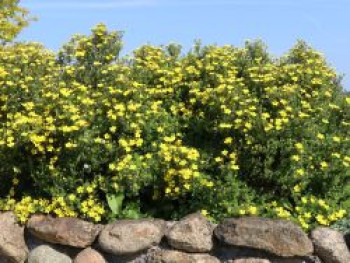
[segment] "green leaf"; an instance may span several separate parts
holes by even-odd
[[[124,198],[124,194],[120,193],[118,194],[107,194],[106,196],[107,202],[109,206],[109,207],[114,215],[116,215],[120,213],[122,209],[122,205]]]

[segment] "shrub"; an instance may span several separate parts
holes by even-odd
[[[350,232],[350,218],[348,217],[346,218],[342,218],[342,219],[337,221],[332,225],[331,226],[332,228],[337,230],[340,231],[345,234],[349,234]]]
[[[27,9],[19,6],[19,0],[2,0],[0,3],[0,44],[11,42],[21,31],[25,27],[26,27],[33,18],[29,17],[29,13]]]
[[[303,42],[299,42],[284,56],[277,59],[270,56],[262,42],[247,42],[243,48],[228,46],[202,46],[198,42],[188,54],[181,55],[181,46],[174,44],[159,47],[146,45],[134,51],[131,57],[119,57],[122,45],[120,32],[109,32],[103,24],[94,27],[90,36],[77,35],[56,54],[35,43],[21,43],[0,47],[0,84],[2,88],[0,100],[0,173],[2,177],[0,208],[4,210],[14,209],[22,223],[34,212],[50,213],[59,216],[77,216],[98,222],[116,218],[133,218],[149,216],[168,218],[178,218],[192,211],[200,210],[214,221],[228,216],[258,215],[293,219],[307,229],[319,224],[328,225],[344,217],[350,207],[349,170],[350,161],[349,150],[349,98],[343,92],[336,74],[321,55]]]

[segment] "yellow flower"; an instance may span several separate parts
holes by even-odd
[[[110,163],[109,165],[109,169],[112,171],[116,170],[116,165],[114,163]]]
[[[84,187],[80,186],[77,188],[77,193],[79,193],[80,194],[84,192]]]
[[[323,207],[326,205],[325,201],[321,199],[319,199],[318,202],[319,205]]]
[[[306,230],[310,228],[310,227],[311,226],[304,221],[300,222],[300,223],[302,227],[302,228]]]
[[[302,197],[301,200],[303,204],[306,204],[308,201],[309,200],[305,197]]]
[[[204,209],[203,210],[202,208],[201,213],[203,216],[207,216],[208,215],[208,211]]]
[[[293,189],[294,191],[294,192],[298,193],[302,190],[301,189],[300,185],[295,185]]]
[[[116,126],[112,126],[108,129],[113,133],[115,133],[117,129],[117,127]]]
[[[323,140],[325,137],[323,134],[319,133],[318,132],[317,137],[318,139]]]
[[[338,153],[332,153],[331,156],[336,158],[340,158],[342,156]]]
[[[329,225],[329,221],[322,215],[320,215],[320,214],[316,216],[316,219],[319,224],[324,225]]]
[[[298,177],[301,176],[302,176],[306,173],[305,172],[303,168],[300,168],[296,170],[296,173]]]
[[[77,144],[76,144],[69,142],[65,144],[66,148],[73,148],[77,147]]]
[[[239,209],[238,213],[241,215],[245,215],[246,213],[247,212],[243,209]]]
[[[251,129],[252,128],[252,124],[248,122],[247,123],[246,121],[245,126],[247,129]]]
[[[232,170],[237,170],[235,171],[239,170],[239,165],[234,164],[230,166]]]
[[[248,209],[249,213],[253,215],[254,215],[258,214],[258,210],[257,207],[253,206],[250,206]]]
[[[227,156],[228,152],[227,150],[223,150],[221,153],[223,154],[221,155]]]
[[[295,146],[297,150],[302,151],[304,148],[303,144],[301,143],[296,143]]]
[[[323,161],[320,163],[320,165],[322,170],[326,169],[327,167],[328,169],[328,165],[329,166],[327,162]]]
[[[165,142],[174,142],[176,138],[175,135],[173,135],[171,136],[165,137],[163,138]]]
[[[217,162],[222,162],[223,160],[223,158],[221,157],[216,157],[215,160]]]
[[[76,57],[81,57],[85,56],[85,51],[77,51],[75,54]]]
[[[232,137],[226,137],[224,141],[225,144],[231,144],[233,140]]]
[[[68,194],[68,199],[71,201],[75,201],[76,200],[76,196],[74,194],[70,194],[69,196]]]
[[[347,213],[346,214],[346,210],[342,209],[337,212],[337,217],[340,219],[344,217]]]
[[[300,156],[296,155],[292,155],[291,158],[293,161],[300,161]]]
[[[334,142],[338,142],[337,143],[341,142],[341,138],[336,136],[332,136],[334,137],[332,138]]]
[[[214,184],[212,181],[210,181],[206,183],[206,186],[211,188],[212,186],[213,188]]]

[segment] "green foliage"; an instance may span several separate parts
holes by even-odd
[[[116,216],[121,213],[122,209],[122,203],[124,199],[124,195],[122,194],[108,194],[106,197],[108,205],[111,210],[113,215]]]
[[[333,228],[344,233],[345,234],[346,234],[350,233],[350,219],[349,217],[345,217],[347,218],[344,218],[336,222],[335,224],[331,225],[331,228]]]
[[[327,64],[323,56],[303,42],[299,42],[281,58],[272,58],[262,42],[247,42],[243,48],[228,46],[202,46],[198,41],[187,54],[182,54],[180,45],[172,44],[162,47],[146,45],[134,51],[133,56],[119,57],[122,46],[121,32],[110,32],[101,24],[93,29],[90,36],[75,36],[55,55],[38,44],[14,44],[0,48],[0,84],[2,88],[0,96],[0,174],[3,182],[0,186],[0,209],[14,209],[21,221],[25,221],[30,214],[36,212],[50,213],[59,216],[77,216],[97,221],[106,221],[116,218],[162,217],[167,219],[174,218],[199,210],[214,221],[228,216],[257,215],[292,219],[308,229],[320,224],[328,225],[344,217],[349,210],[350,149],[349,145],[350,105],[349,97],[342,91],[337,74]]]
[[[0,45],[11,41],[20,33],[23,28],[27,26],[29,22],[33,18],[28,17],[28,10],[19,6],[19,0],[1,0],[0,5]]]

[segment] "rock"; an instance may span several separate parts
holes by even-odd
[[[219,258],[223,262],[233,262],[233,260],[253,259],[261,259],[259,260],[268,259],[272,263],[323,263],[314,256],[298,257],[283,257],[275,256],[263,250],[235,246],[231,246],[225,247],[221,246],[215,248],[215,256]]]
[[[76,263],[106,263],[106,262],[103,256],[97,251],[91,248],[86,248],[77,255],[73,262]]]
[[[265,251],[256,249],[243,247],[233,246],[217,246],[215,249],[215,256],[217,256],[221,261],[226,262],[236,259],[255,258],[268,258],[272,255]]]
[[[311,238],[314,244],[315,254],[325,263],[350,263],[350,253],[348,248],[346,245],[343,235],[339,232],[335,230],[325,227],[318,227],[311,232]]]
[[[57,251],[49,246],[45,245],[41,245],[36,248],[29,253],[28,262],[29,263],[72,263],[72,260],[66,255]]]
[[[157,246],[155,246],[148,249],[139,253],[133,254],[118,255],[114,254],[106,253],[103,254],[106,261],[106,262],[111,263],[147,263],[150,258],[154,255],[154,251],[161,249]]]
[[[173,248],[181,250],[188,252],[206,252],[210,251],[213,247],[213,241],[212,236],[214,227],[210,223],[204,216],[199,213],[195,213],[187,216],[178,222],[173,225],[170,230],[166,235],[168,242]]]
[[[266,259],[256,258],[241,258],[243,259],[238,259],[230,260],[229,263],[271,263],[270,261]]]
[[[263,250],[276,255],[284,257],[301,256],[306,256],[313,253],[313,247],[312,243],[302,229],[291,221],[254,217],[243,217],[241,218],[233,218],[224,220],[214,231],[216,237],[224,244],[228,245],[239,246]]]
[[[17,224],[17,218],[13,212],[6,212],[0,214],[0,255],[1,255],[7,258],[9,262],[23,262],[27,259],[28,249],[24,239],[24,227]],[[5,261],[5,259],[2,260]]]
[[[165,235],[167,235],[171,229],[178,221],[165,221]]]
[[[30,218],[27,225],[28,230],[36,237],[47,242],[71,246],[75,247],[84,248],[89,246],[93,243],[100,231],[101,227],[85,221],[75,218],[54,218],[49,216],[41,215],[35,215]]]
[[[147,263],[180,263],[178,262],[185,263],[220,263],[220,261],[216,258],[208,254],[201,254],[187,253],[179,251],[173,250],[157,250],[147,261]]]
[[[300,257],[282,258],[281,257],[275,258],[270,258],[268,259],[272,262],[270,263],[323,263],[317,257],[313,256],[310,256],[306,257]]]
[[[278,257],[280,258],[274,258],[268,259],[272,262],[270,263],[322,263],[319,259],[315,257],[310,256],[308,257],[300,257],[284,258]]]
[[[218,259],[215,257],[208,254],[191,254],[192,261],[195,263],[220,263],[219,259]]]
[[[301,258],[303,257],[292,257],[288,258],[284,257],[263,257],[265,258],[256,257],[252,256],[252,257],[249,256],[247,257],[238,258],[226,261],[224,262],[231,263],[323,263],[320,261],[318,261],[308,257]]]
[[[160,250],[155,253],[150,257],[148,258],[147,263],[175,263],[179,262],[184,263],[192,263],[190,255],[187,253],[182,252],[174,250]]]
[[[109,253],[117,255],[122,255],[138,253],[147,249],[151,247],[159,244],[161,240],[164,235],[165,229],[165,223],[163,220],[151,219],[143,219],[141,220],[119,220],[113,223],[107,225],[102,231],[99,236],[98,242],[101,249]]]

